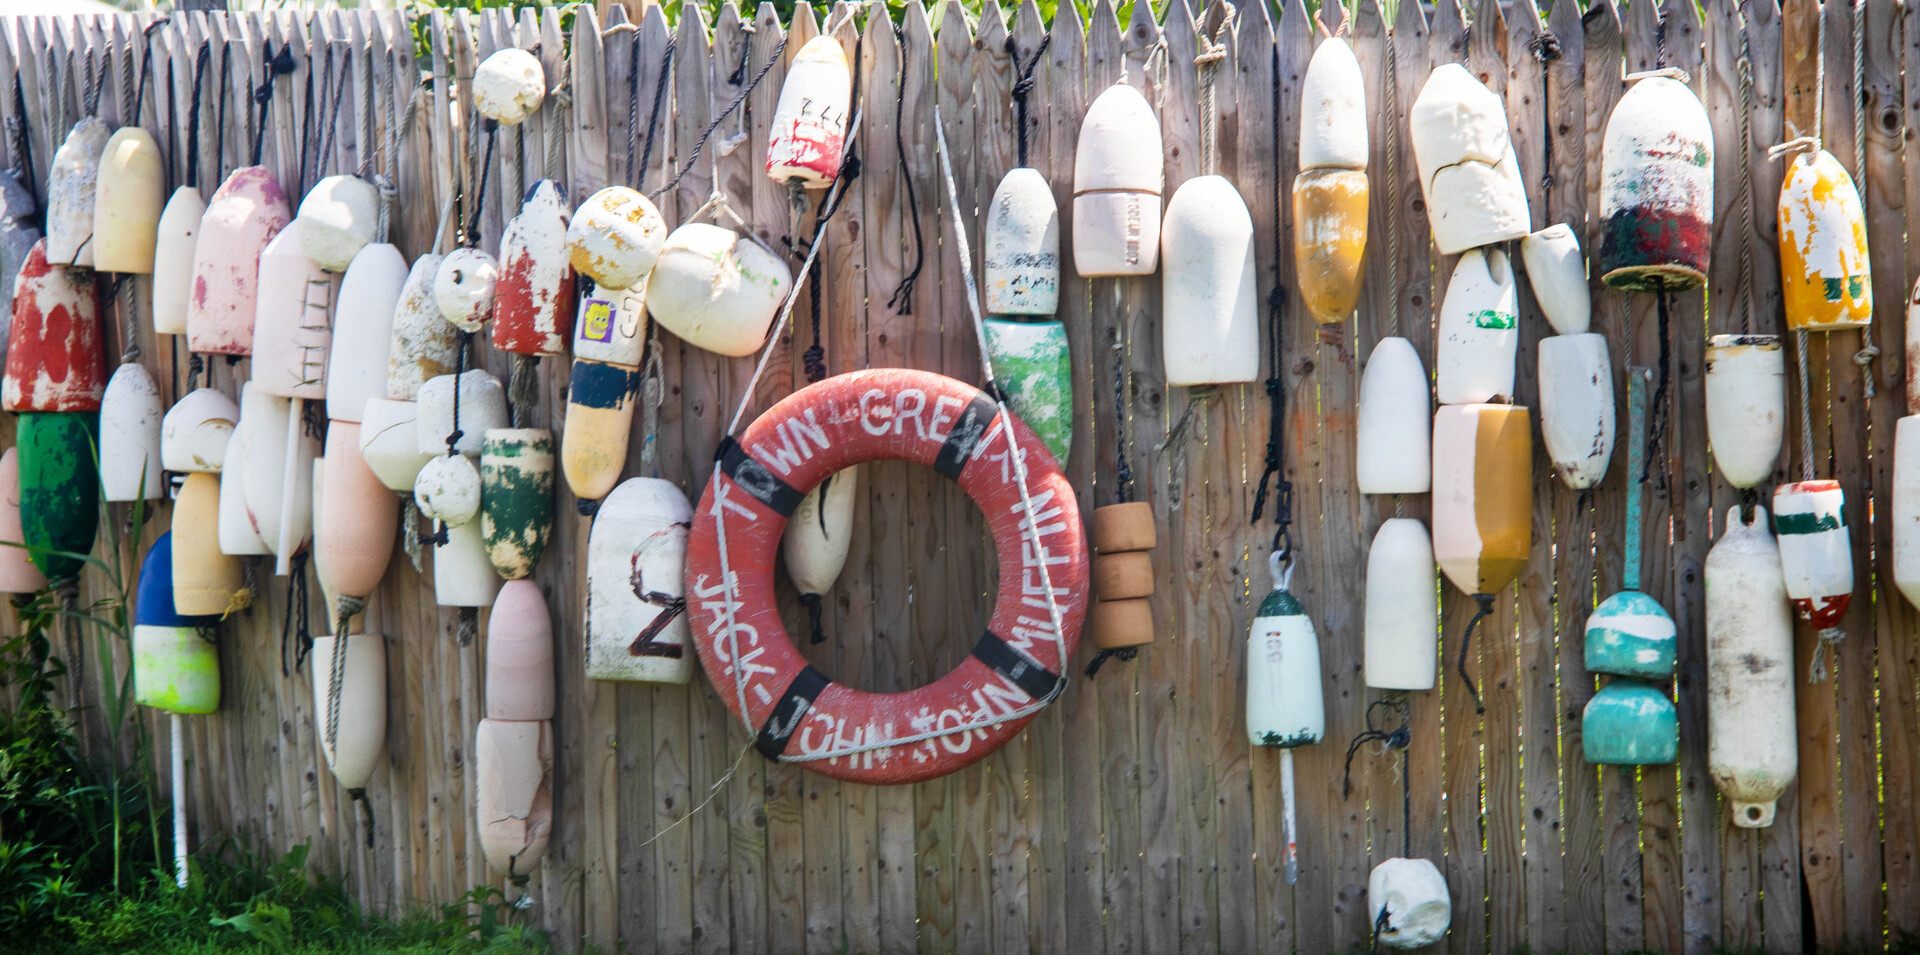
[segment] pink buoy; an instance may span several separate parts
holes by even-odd
[[[496,720],[533,721],[552,719],[555,707],[552,627],[547,605],[539,586],[530,579],[517,579],[502,585],[494,602],[487,631],[485,700],[487,718]]]
[[[359,423],[331,421],[325,447],[323,480],[325,521],[315,523],[315,546],[321,560],[325,562],[332,587],[345,604],[348,597],[363,599],[378,586],[388,566],[395,539],[398,516],[393,495],[379,480],[361,455]]]
[[[270,171],[262,166],[249,166],[236,170],[216,191],[208,205],[197,237],[187,316],[188,345],[192,352],[206,354],[251,355],[261,257],[271,240],[290,223],[291,215],[286,195]]]

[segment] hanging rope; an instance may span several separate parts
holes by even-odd
[[[1014,35],[1008,35],[1004,48],[1016,67],[1017,78],[1011,89],[1011,97],[1016,110],[1017,149],[1018,167],[1029,167],[1029,97],[1035,85],[1033,75],[1051,41],[1051,33],[1043,36],[1032,57],[1024,66],[1020,65]]]
[[[485,149],[481,163],[477,188],[474,194],[472,210],[465,229],[464,244],[466,248],[478,248],[480,240],[480,225],[496,147],[498,122],[491,118],[484,118],[479,128],[486,140]]]
[[[84,51],[80,53],[80,62],[78,66],[82,74],[83,90],[83,115],[97,117],[100,97],[104,81],[105,68],[103,63],[98,79],[94,66],[94,48],[90,41]]]
[[[1740,54],[1737,63],[1740,87],[1741,107],[1738,112],[1738,149],[1740,196],[1743,213],[1743,227],[1740,233],[1739,252],[1740,288],[1745,307],[1741,317],[1741,335],[1751,335],[1753,331],[1754,301],[1753,238],[1757,232],[1750,154],[1752,146],[1750,123],[1754,102],[1754,84],[1750,40],[1746,31],[1742,29]]]
[[[1664,288],[1656,293],[1657,321],[1659,340],[1659,377],[1652,401],[1652,422],[1647,439],[1643,469],[1637,480],[1644,484],[1648,479],[1654,462],[1659,458],[1670,413],[1667,397],[1670,380],[1670,309],[1669,294]]]
[[[1386,750],[1399,750],[1398,760],[1403,792],[1402,858],[1411,858],[1411,808],[1410,785],[1406,763],[1411,739],[1410,724],[1411,720],[1410,705],[1405,691],[1391,691],[1381,699],[1369,704],[1365,716],[1366,729],[1352,739],[1346,752],[1343,788],[1343,799],[1351,797],[1351,771],[1354,755],[1360,747],[1369,742],[1383,743]],[[1399,725],[1391,730],[1381,730],[1374,722],[1375,709],[1383,709],[1399,716]]]
[[[296,65],[291,53],[291,43],[285,44],[277,55],[272,52],[271,43],[266,43],[263,48],[263,67],[265,75],[261,86],[254,91],[253,99],[259,111],[250,157],[250,165],[260,165],[264,146],[264,134],[270,123],[265,113],[273,98],[277,76],[293,73]]]
[[[200,156],[199,137],[201,125],[201,107],[205,72],[210,59],[210,43],[203,41],[196,56],[191,91],[191,97],[188,118],[188,152],[185,182],[187,186],[198,189],[199,185],[199,160]]]
[[[546,94],[549,104],[545,114],[545,128],[546,152],[542,171],[546,178],[558,181],[562,178],[562,160],[563,130],[570,128],[572,98],[571,93],[572,58],[565,58],[562,80]]]
[[[164,16],[149,23],[142,31],[142,38],[148,43],[142,54],[140,72],[133,105],[131,126],[140,126],[143,114],[145,96],[151,74],[152,51],[151,40],[153,33],[170,22],[170,18]],[[131,59],[123,61],[123,76],[130,75],[131,69]]]
[[[328,57],[324,70],[321,91],[322,101],[319,109],[329,117],[317,140],[315,171],[324,176],[333,172],[335,165],[333,161],[342,106],[345,100],[345,91],[351,68],[352,52],[350,48],[346,53],[336,80],[332,57]],[[330,112],[328,97],[331,88]]]
[[[913,229],[914,264],[901,279],[887,304],[899,317],[912,315],[912,294],[925,262],[925,246],[914,178],[908,168],[907,154],[904,139],[904,104],[907,68],[907,56],[908,44],[900,44],[900,80],[896,97],[895,136],[897,156],[907,200],[909,220]]]
[[[392,211],[397,194],[401,148],[411,133],[416,122],[419,100],[417,96],[409,95],[404,117],[396,117],[397,107],[394,88],[394,71],[390,69],[382,77],[383,96],[386,102],[389,131],[385,147],[385,159],[382,172],[376,176],[374,182],[379,194],[376,226],[375,243],[386,243],[390,237]]]
[[[28,123],[28,112],[20,73],[16,71],[13,80],[13,114],[7,118],[7,127],[11,142],[10,148],[14,162],[12,169],[14,178],[25,190],[35,206],[34,218],[37,224],[44,214],[40,208],[41,203],[33,167],[31,139]]]
[[[748,84],[701,132],[680,170],[664,185],[651,195],[656,198],[673,190],[694,167],[713,131],[744,103],[746,99],[779,61],[790,38],[788,34],[783,36],[765,63]],[[854,81],[857,89],[859,74],[857,68],[854,72]],[[660,99],[656,97],[656,113]],[[858,55],[853,61],[858,65]],[[850,135],[847,142],[853,142]]]
[[[1466,628],[1457,663],[1457,671],[1462,678],[1473,700],[1477,714],[1484,714],[1485,710],[1480,693],[1475,683],[1467,671],[1472,636],[1475,629],[1482,619],[1491,614],[1495,595],[1491,594],[1474,594],[1473,599],[1478,603],[1478,609]]]
[[[1201,124],[1199,140],[1201,172],[1210,176],[1216,172],[1216,130],[1217,118],[1215,80],[1219,63],[1226,58],[1227,50],[1223,37],[1230,33],[1235,17],[1234,9],[1229,7],[1211,39],[1203,34],[1196,37],[1200,51],[1193,61],[1199,72]],[[1276,127],[1280,113],[1274,112]]]
[[[861,171],[856,139],[849,135],[834,181],[839,187],[829,194],[816,210],[813,236],[808,240],[810,268],[809,279],[812,344],[801,355],[808,383],[820,382],[827,374],[821,330],[824,258],[818,246],[824,233],[823,223],[837,212],[842,201]],[[854,70],[849,102],[862,103],[861,72]],[[858,64],[862,57],[863,35],[856,40],[853,62]],[[809,607],[818,622],[818,607]],[[816,636],[825,639],[816,627]]]
[[[1127,322],[1116,322],[1113,341],[1115,390],[1114,397],[1116,476],[1116,503],[1131,503],[1134,492],[1134,475],[1130,461],[1132,373],[1130,363],[1130,329],[1123,330]],[[1120,292],[1118,283],[1112,283],[1116,315],[1120,312]]]
[[[1268,296],[1268,376],[1264,382],[1269,404],[1269,433],[1265,456],[1265,467],[1256,487],[1251,519],[1255,524],[1261,519],[1267,499],[1269,480],[1273,482],[1275,497],[1274,516],[1276,527],[1272,548],[1285,561],[1291,561],[1292,486],[1285,472],[1286,433],[1285,360],[1283,337],[1288,291],[1282,282],[1279,250],[1284,248],[1280,189],[1269,189],[1273,205],[1272,238],[1275,255],[1273,285]],[[1270,124],[1271,154],[1277,162],[1281,149],[1280,109],[1281,105],[1281,74],[1279,53],[1276,45],[1271,53],[1270,114],[1276,120]]]
[[[336,599],[338,604],[334,628],[329,681],[329,694],[326,733],[327,746],[334,747],[337,743],[340,698],[343,687],[349,627],[351,618],[364,610],[366,601],[359,596],[342,595]]]
[[[629,137],[629,165],[626,180],[643,187],[645,175],[653,154],[657,134],[661,126],[661,118],[675,55],[675,38],[670,35],[656,81],[646,138],[639,165],[639,179],[635,179],[635,172],[631,162],[633,125],[637,108],[637,96],[630,96]],[[633,71],[634,82],[637,86],[637,71]],[[635,47],[637,56],[638,40],[636,36]]]

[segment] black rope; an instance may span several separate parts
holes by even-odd
[[[1291,560],[1292,485],[1285,472],[1286,421],[1285,358],[1282,339],[1287,291],[1281,280],[1279,250],[1284,247],[1280,190],[1270,190],[1273,206],[1274,285],[1268,294],[1269,338],[1268,352],[1269,374],[1264,383],[1268,398],[1270,418],[1264,469],[1255,492],[1251,521],[1258,522],[1264,512],[1270,479],[1275,491],[1274,519],[1276,526],[1272,549],[1284,560]],[[1271,51],[1270,115],[1277,118],[1270,126],[1272,156],[1281,155],[1280,107],[1281,103],[1279,49],[1277,45]]]
[[[456,370],[453,383],[452,406],[452,430],[446,437],[447,456],[452,457],[458,453],[457,446],[464,435],[460,425],[460,391],[467,365],[469,348],[474,336],[473,332],[459,329],[457,336]],[[443,539],[436,543],[444,543]]]
[[[309,553],[304,551],[291,558],[286,600],[287,604],[281,632],[281,665],[283,677],[289,677],[300,670],[313,644],[308,611],[309,595],[306,574]],[[289,646],[294,648],[292,666],[289,670]]]
[[[201,124],[200,114],[203,90],[204,74],[210,58],[210,43],[203,41],[196,57],[188,121],[188,152],[185,182],[187,186],[197,188],[199,184],[198,172],[199,166],[199,135]]]
[[[827,640],[823,626],[823,600],[821,594],[813,593],[800,594],[799,601],[808,610],[810,629],[810,644],[817,645]]]
[[[1466,628],[1457,663],[1457,669],[1473,699],[1477,714],[1484,714],[1485,710],[1479,690],[1466,669],[1473,631],[1481,620],[1492,612],[1494,598],[1494,594],[1474,594],[1473,598],[1478,602],[1478,609]]]
[[[1410,724],[1411,720],[1410,705],[1403,691],[1395,691],[1369,705],[1365,714],[1366,730],[1354,737],[1347,748],[1343,789],[1343,799],[1351,797],[1351,768],[1354,755],[1361,746],[1369,742],[1383,742],[1387,747],[1400,750],[1403,763],[1400,773],[1403,793],[1403,857],[1411,857],[1410,839],[1411,817],[1410,781],[1405,762],[1411,740]],[[1374,710],[1384,707],[1400,717],[1399,726],[1391,730],[1382,730],[1373,722]]]
[[[1009,57],[1013,59],[1018,78],[1011,89],[1011,97],[1016,109],[1018,166],[1027,168],[1029,149],[1029,96],[1034,86],[1033,74],[1051,41],[1051,33],[1043,36],[1031,59],[1023,68],[1020,64],[1014,35],[1008,35],[1005,45]]]
[[[483,156],[478,185],[474,195],[472,212],[469,218],[464,237],[466,248],[477,248],[480,240],[479,230],[495,150],[498,122],[490,118],[485,118],[480,129],[486,138],[486,147]],[[470,338],[472,333],[463,333]]]
[[[1114,354],[1114,395],[1116,475],[1117,479],[1116,503],[1130,503],[1133,499],[1134,479],[1128,449],[1129,439],[1126,412],[1130,398],[1127,387],[1125,350],[1119,347],[1119,338],[1116,330]]]
[[[696,165],[697,161],[714,130],[745,102],[747,98],[779,60],[790,38],[790,33],[783,36],[767,61],[748,84],[728,105],[725,109],[706,126],[694,144],[688,157],[674,177],[652,195],[656,197],[671,191]],[[854,83],[857,90],[859,72],[856,68],[854,72]]]
[[[753,24],[749,21],[742,26],[748,33],[746,41],[742,45],[741,53],[736,68],[727,78],[728,85],[739,86],[745,78],[750,59],[752,47]],[[859,65],[857,59],[854,64],[854,71],[858,72]]]
[[[1666,399],[1670,382],[1670,319],[1668,294],[1664,289],[1656,294],[1659,342],[1659,377],[1652,401],[1653,407],[1652,424],[1648,433],[1643,471],[1638,477],[1640,484],[1647,481],[1654,462],[1660,451],[1668,423],[1669,411]]]
[[[139,127],[143,113],[145,95],[151,73],[152,56],[151,45],[151,36],[155,31],[169,22],[171,18],[159,18],[148,24],[142,31],[142,38],[147,41],[147,47],[143,52],[141,69],[137,85],[131,125]]]
[[[233,46],[235,41],[229,41],[222,49],[222,61],[219,71],[219,88],[216,98],[219,107],[215,119],[215,150],[214,163],[215,175],[213,179],[217,182],[224,181],[224,150],[227,113],[232,99],[232,76]]]
[[[639,170],[640,180],[633,180],[633,170],[629,168],[628,180],[642,186],[653,153],[675,54],[675,38],[670,35],[656,83],[644,148],[641,154]]]
[[[363,819],[365,831],[365,846],[370,849],[375,846],[374,833],[374,817],[365,788],[355,788],[347,791],[351,798],[357,803]]]
[[[896,117],[895,132],[896,148],[906,194],[910,220],[913,230],[915,253],[914,264],[898,284],[887,305],[900,316],[911,316],[911,299],[915,284],[922,271],[925,261],[925,246],[914,178],[907,169],[907,155],[904,140],[904,95],[908,45],[902,44],[900,49],[901,63],[900,69],[901,79],[896,100]]]
[[[1138,647],[1129,647],[1101,649],[1090,662],[1085,670],[1085,675],[1090,679],[1094,678],[1105,662],[1110,658],[1115,658],[1129,662],[1135,660],[1138,654]]]
[[[34,205],[33,221],[36,225],[44,230],[44,215],[33,170],[32,150],[27,107],[20,73],[16,71],[13,83],[13,116],[9,118],[7,125],[13,140],[12,149],[15,162],[15,178],[25,189]]]
[[[1373,955],[1379,955],[1382,934],[1387,931],[1390,924],[1390,915],[1389,906],[1383,900],[1380,912],[1375,918],[1373,926],[1373,936],[1370,951]]]
[[[291,52],[291,43],[283,45],[278,55],[273,53],[269,42],[263,49],[263,64],[265,76],[261,85],[254,91],[253,98],[260,111],[250,155],[250,165],[260,165],[264,146],[264,133],[270,124],[265,111],[272,101],[276,76],[292,73],[296,67]]]
[[[827,371],[824,360],[824,349],[822,344],[821,331],[823,254],[814,258],[808,273],[812,343],[803,353],[802,358],[808,383],[817,383],[826,377]],[[815,239],[820,234],[816,226]]]
[[[1750,524],[1754,519],[1759,496],[1757,489],[1752,487],[1740,488],[1740,499],[1739,503],[1742,520]]]

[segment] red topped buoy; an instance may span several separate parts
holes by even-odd
[[[96,273],[54,265],[48,258],[45,238],[34,245],[16,280],[3,384],[0,388],[0,407],[12,412],[86,412],[99,410],[105,389],[106,375],[98,309]]]

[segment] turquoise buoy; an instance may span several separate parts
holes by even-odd
[[[1636,590],[1626,590],[1607,597],[1588,619],[1585,635],[1585,666],[1588,671],[1658,681],[1669,679],[1675,670],[1677,633],[1675,622],[1654,598]]]
[[[79,575],[94,544],[98,521],[99,483],[96,454],[96,416],[92,413],[49,412],[19,414],[16,435],[20,473],[20,507],[24,541],[35,566],[55,585]]]
[[[131,664],[136,703],[180,714],[202,714],[214,712],[221,701],[217,645],[201,631],[217,622],[217,618],[185,616],[177,613],[173,599],[172,544],[170,533],[159,536],[142,562],[135,606]]]
[[[1630,679],[1615,679],[1597,693],[1586,706],[1582,722],[1583,749],[1586,761],[1595,764],[1618,765],[1670,764],[1676,760],[1678,741],[1677,711],[1672,700],[1656,686]]]
[[[1072,368],[1064,323],[1051,319],[1023,321],[990,318],[985,321],[986,340],[996,379],[1005,390],[1010,408],[1036,432],[1063,468],[1067,463],[1071,443],[1073,420]]]

